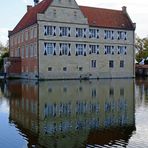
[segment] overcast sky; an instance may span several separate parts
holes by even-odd
[[[137,25],[136,30],[137,35],[141,37],[141,38],[146,37],[148,36],[148,0],[76,0],[79,5],[83,5],[90,6],[105,8],[122,10],[121,9],[122,6],[127,6],[127,10],[133,22],[136,22]],[[33,5],[33,0],[1,0],[0,9],[0,40],[4,45],[8,39],[7,37],[8,35],[8,30],[12,30],[25,13],[26,11],[26,5]]]

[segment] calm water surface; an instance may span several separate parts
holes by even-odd
[[[123,148],[127,147],[132,148],[148,148],[148,80],[139,80],[127,79],[119,80],[103,80],[81,81],[48,81],[44,82],[28,81],[24,81],[16,80],[4,82],[0,81],[0,148],[110,148]]]

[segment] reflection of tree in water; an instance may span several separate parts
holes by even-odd
[[[140,95],[141,100],[145,99],[143,100],[148,100],[148,78],[139,78],[137,79],[136,80],[136,84],[139,88],[140,92],[139,91]],[[144,98],[143,99],[143,97],[144,97]]]
[[[134,88],[134,84],[132,80],[102,80],[98,81],[92,81],[90,84],[89,81],[63,81],[41,82],[38,85],[33,82],[28,82],[14,81],[8,83],[8,89],[11,95],[10,104],[10,121],[15,123],[16,126],[20,131],[27,139],[29,148],[33,145],[43,147],[58,148],[83,147],[87,145],[91,145],[94,146],[95,144],[102,145],[111,145],[118,144],[117,140],[118,141],[122,140],[125,146],[128,144],[128,141],[132,134],[133,130],[135,130],[134,105],[134,97],[133,92]],[[15,88],[20,89],[16,91]]]

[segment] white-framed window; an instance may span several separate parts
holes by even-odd
[[[76,44],[76,55],[84,55],[84,52],[86,52],[86,45],[84,44]]]
[[[10,38],[10,44],[12,48],[13,45],[13,37]]]
[[[127,47],[125,46],[118,46],[118,54],[126,54],[127,50],[126,52]]]
[[[91,66],[92,68],[96,68],[97,67],[97,63],[96,60],[91,60]]]
[[[114,54],[114,46],[106,45],[104,47],[104,53],[107,54]]]
[[[59,28],[60,30],[60,34],[58,35],[62,36],[64,36],[67,37],[65,36],[70,37],[71,33],[71,28],[69,27],[61,27]]]
[[[31,28],[30,31],[30,39],[33,39],[34,35],[33,36],[34,32],[33,28]]]
[[[20,42],[20,34],[18,34],[18,45]]]
[[[21,42],[24,42],[24,32],[22,32],[21,37]]]
[[[99,29],[89,29],[89,38],[99,38]]]
[[[34,49],[34,56],[37,56],[37,46],[36,42],[33,46],[35,47],[33,47]]]
[[[49,26],[45,25],[44,28],[44,35],[46,36],[50,35],[48,36],[56,36],[56,27],[54,26]]]
[[[114,31],[108,30],[104,30],[104,39],[112,39],[113,41],[114,37]]]
[[[91,54],[92,53],[97,54],[95,53],[99,53],[99,45],[89,45],[89,53]]]
[[[21,56],[20,52],[20,48],[21,47],[17,48],[17,57],[20,57]]]
[[[118,31],[118,40],[127,40],[127,32],[123,31]]]
[[[34,47],[32,43],[30,46],[30,57],[33,57],[34,53]]]
[[[23,45],[21,53],[21,57],[24,58],[24,47]]]
[[[17,42],[17,37],[15,35],[14,39],[14,43],[16,46]]]
[[[53,55],[54,51],[55,51],[56,43],[49,43],[45,42],[44,45],[44,55]]]
[[[37,36],[37,27],[34,27],[33,30],[33,37],[36,38]]]
[[[25,31],[25,39],[27,42],[28,38],[28,31]]]
[[[86,28],[76,28],[75,32],[76,30],[76,37],[82,37],[86,38]]]
[[[70,44],[68,43],[60,43],[60,49],[61,55],[68,55],[70,51]]]
[[[25,51],[26,55],[26,58],[28,58],[29,53],[28,55],[29,51],[29,47],[30,46],[26,45],[26,51],[25,49],[26,53]]]

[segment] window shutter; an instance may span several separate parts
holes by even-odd
[[[99,38],[99,29],[97,29],[97,38]]]
[[[105,45],[104,50],[104,54],[107,54],[107,47]]]
[[[91,38],[91,29],[89,29],[89,38]]]
[[[56,52],[55,49],[53,55],[56,55]]]
[[[111,53],[114,54],[114,46],[112,46],[111,49]]]
[[[44,55],[47,55],[47,43],[44,43]]]
[[[127,32],[125,32],[125,38],[123,39],[127,40]]]
[[[107,34],[105,29],[104,34],[104,39],[106,39],[107,38]]]
[[[118,54],[120,54],[120,47],[119,45],[117,50]]]
[[[114,38],[114,32],[113,30],[111,35],[112,41]]]
[[[60,56],[62,56],[62,53],[60,49]]]
[[[126,56],[127,52],[127,47],[126,46],[124,47],[125,51],[124,53]]]
[[[84,28],[83,31],[83,37],[86,38],[86,33],[87,35],[86,31],[86,28]]]
[[[83,54],[84,52],[84,56],[86,56],[86,47],[87,47],[86,44],[83,45],[84,49]]]
[[[49,27],[45,26],[44,27],[44,34],[46,37],[47,33],[47,28]]]
[[[76,44],[75,55],[78,56],[78,52],[77,54],[78,49],[76,48],[78,48],[78,44]]]
[[[99,54],[99,45],[97,45],[97,54]]]
[[[75,36],[78,37],[78,29],[76,28],[75,32]]]
[[[91,54],[91,46],[93,45],[89,45],[89,54]]]
[[[62,36],[62,30],[60,26],[59,31],[59,36]]]
[[[71,53],[69,49],[68,56],[71,56]]]
[[[68,37],[72,36],[71,35],[71,29],[72,28],[68,27]]]
[[[56,36],[56,26],[54,26],[53,29],[53,36]]]
[[[118,35],[117,39],[119,40],[120,38],[120,34],[118,30],[118,34],[117,37]]]
[[[76,56],[78,56],[77,50],[76,52]]]

